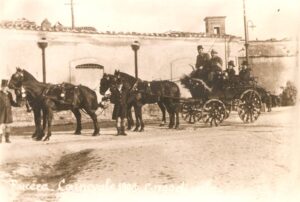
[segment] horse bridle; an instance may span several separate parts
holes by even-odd
[[[12,87],[14,90],[15,88],[15,90],[20,92],[22,99],[25,99],[27,95],[26,92],[25,88],[23,86],[24,74],[18,70],[16,74],[14,75],[21,78],[21,80],[17,81],[21,83],[20,87],[16,87],[14,83]]]

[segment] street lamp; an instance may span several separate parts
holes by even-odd
[[[247,23],[248,28],[251,28],[252,32],[253,30],[256,26],[254,24],[252,20],[248,20]],[[248,38],[250,38],[249,35],[249,29],[248,32]]]
[[[246,59],[246,60],[249,65],[249,54],[248,49],[249,45],[248,40],[248,26],[246,14],[246,9],[245,0],[243,0],[243,6],[244,22],[244,29],[245,39],[245,43]]]
[[[48,40],[47,42],[46,38],[43,38],[37,42],[39,48],[41,48],[42,52],[42,60],[43,76],[43,83],[46,83],[46,70],[45,55],[45,50],[48,45]]]
[[[135,65],[135,77],[138,78],[138,71],[137,56],[137,51],[138,51],[140,47],[140,43],[138,41],[134,41],[131,45],[132,50],[134,51]]]

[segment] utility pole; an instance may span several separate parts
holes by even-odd
[[[249,45],[248,38],[248,24],[246,16],[245,0],[243,0],[243,6],[244,20],[244,24],[245,40],[245,44],[246,56],[246,60],[249,66],[249,54],[248,49]]]
[[[65,5],[70,5],[71,11],[72,26],[72,29],[75,29],[74,12],[74,5],[73,0],[70,0],[70,3],[65,3]]]

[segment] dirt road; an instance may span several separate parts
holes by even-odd
[[[188,199],[188,201],[203,199],[214,201],[277,201],[299,201],[298,188],[300,184],[299,168],[300,164],[299,157],[300,146],[297,131],[299,123],[299,119],[296,108],[276,108],[270,113],[263,113],[256,123],[248,124],[243,124],[237,115],[233,114],[219,127],[211,128],[202,124],[190,125],[182,123],[180,130],[170,130],[164,127],[148,126],[144,133],[128,132],[128,136],[115,136],[114,128],[106,128],[101,131],[103,135],[96,137],[91,136],[91,130],[83,130],[84,135],[77,136],[69,132],[58,131],[54,132],[49,142],[34,142],[29,135],[16,136],[12,137],[13,144],[0,144],[1,160],[0,171],[3,199],[19,201],[71,201],[101,198],[105,201],[119,201],[126,197],[133,201],[147,201],[171,199],[180,201]]]

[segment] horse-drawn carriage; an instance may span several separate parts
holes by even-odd
[[[267,102],[267,93],[263,88],[258,86],[255,79],[246,82],[242,80],[236,75],[234,79],[230,80],[224,78],[222,74],[221,74],[216,77],[214,85],[210,86],[204,80],[185,75],[181,80],[181,84],[190,91],[192,98],[185,99],[181,99],[182,106],[181,109],[183,119],[189,123],[194,123],[202,120],[204,123],[217,126],[227,118],[228,118],[231,111],[237,111],[239,116],[243,122],[247,123],[256,121],[260,115],[262,106],[262,102]]]

